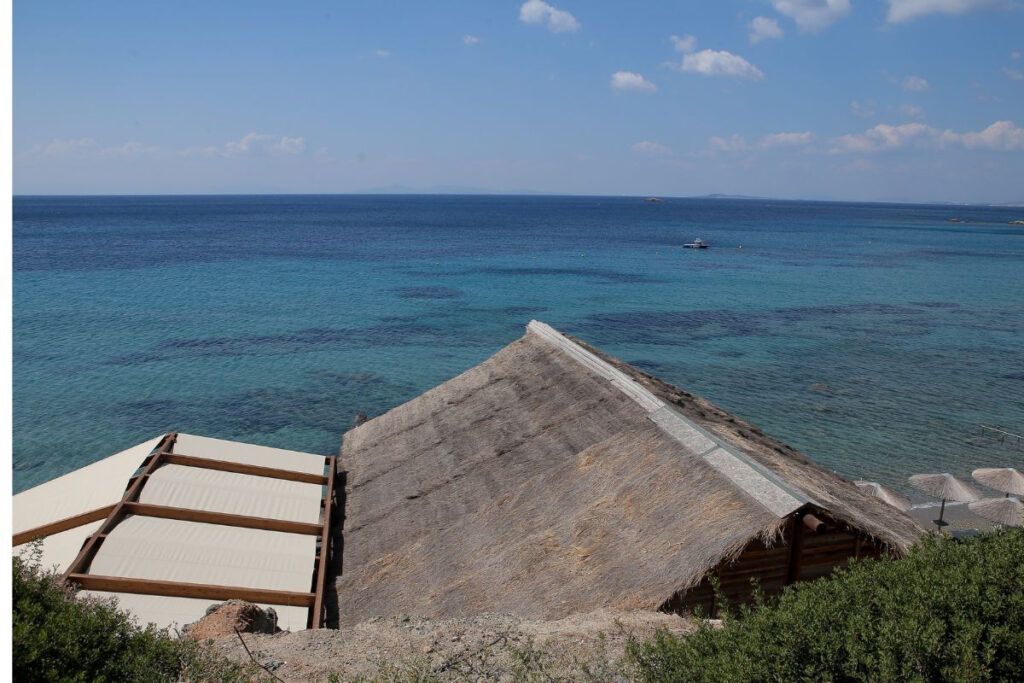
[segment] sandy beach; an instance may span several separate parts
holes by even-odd
[[[943,519],[949,525],[943,528],[950,533],[959,534],[990,530],[996,527],[993,523],[971,512],[967,503],[947,502],[945,508]],[[912,507],[907,513],[919,524],[926,529],[935,529],[934,519],[938,519],[940,504],[925,504]]]

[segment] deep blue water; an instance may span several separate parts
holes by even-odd
[[[480,362],[522,334],[526,322],[536,317],[737,413],[839,472],[900,485],[909,473],[1009,464],[1022,467],[1024,454],[977,437],[982,421],[1024,431],[1024,228],[1010,225],[1024,209],[696,199],[646,203],[636,198],[393,196],[203,197],[14,198],[14,491],[22,490],[171,429],[312,452],[334,453],[356,413],[379,414]],[[714,246],[702,252],[680,248],[697,235]]]

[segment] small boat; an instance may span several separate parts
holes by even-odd
[[[644,201],[650,203],[660,203],[664,202],[664,200],[660,198],[656,197],[648,197],[644,199]]]
[[[708,244],[703,242],[698,236],[693,242],[689,243],[685,243],[683,246],[687,248],[700,249],[704,249],[708,248]]]

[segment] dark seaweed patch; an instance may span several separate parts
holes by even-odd
[[[960,304],[949,302],[911,302],[912,305],[925,308],[934,309],[957,309],[961,308]]]
[[[468,272],[483,274],[504,275],[519,277],[572,276],[586,278],[606,283],[648,283],[657,281],[648,276],[609,269],[591,268],[563,268],[541,267],[485,267],[476,269],[472,269]]]
[[[422,287],[401,287],[390,290],[396,293],[399,297],[407,299],[445,299],[456,298],[464,296],[464,292],[456,288],[439,286],[426,286]]]
[[[817,331],[831,329],[838,332],[863,331],[850,321],[841,319],[845,316],[867,314],[899,317],[902,327],[888,327],[886,332],[916,335],[927,333],[928,328],[924,321],[919,324],[911,324],[906,318],[925,314],[919,309],[876,303],[852,304],[779,309],[772,311],[700,310],[696,311],[667,311],[661,312],[641,311],[593,314],[586,317],[579,327],[584,330],[592,330],[600,337],[616,343],[639,343],[659,345],[679,345],[694,341],[732,337],[744,337],[801,336],[800,325],[813,324]]]
[[[268,433],[285,429],[319,430],[330,435],[331,443],[325,443],[322,452],[333,452],[337,450],[342,432],[351,427],[355,414],[379,415],[395,405],[397,396],[403,402],[420,392],[420,387],[391,381],[371,372],[340,373],[324,370],[305,373],[302,387],[269,387],[242,391],[220,398],[184,402],[152,400],[125,403],[118,406],[117,414],[128,426],[161,432],[187,424],[190,431],[225,438],[256,433]]]
[[[117,365],[135,365],[184,358],[283,355],[313,351],[330,346],[345,344],[360,348],[375,347],[400,347],[444,342],[449,332],[441,328],[411,323],[388,323],[359,328],[309,328],[280,334],[206,338],[183,338],[163,341],[150,350],[116,357],[107,362]]]

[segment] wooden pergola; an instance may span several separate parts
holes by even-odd
[[[334,495],[336,460],[334,456],[324,457],[325,474],[317,474],[173,452],[179,436],[177,431],[163,437],[152,453],[145,458],[136,474],[131,477],[121,501],[19,532],[12,537],[14,546],[102,520],[102,524],[89,536],[75,558],[63,571],[63,579],[88,590],[214,600],[240,599],[252,602],[308,608],[307,628],[322,628],[325,621],[324,596],[327,568],[330,557],[330,529]],[[309,592],[300,592],[231,585],[220,585],[102,575],[90,573],[90,566],[104,542],[125,518],[131,515],[312,536],[317,538]],[[310,523],[139,502],[143,490],[153,474],[163,465],[173,465],[325,486],[320,505],[319,523]]]

